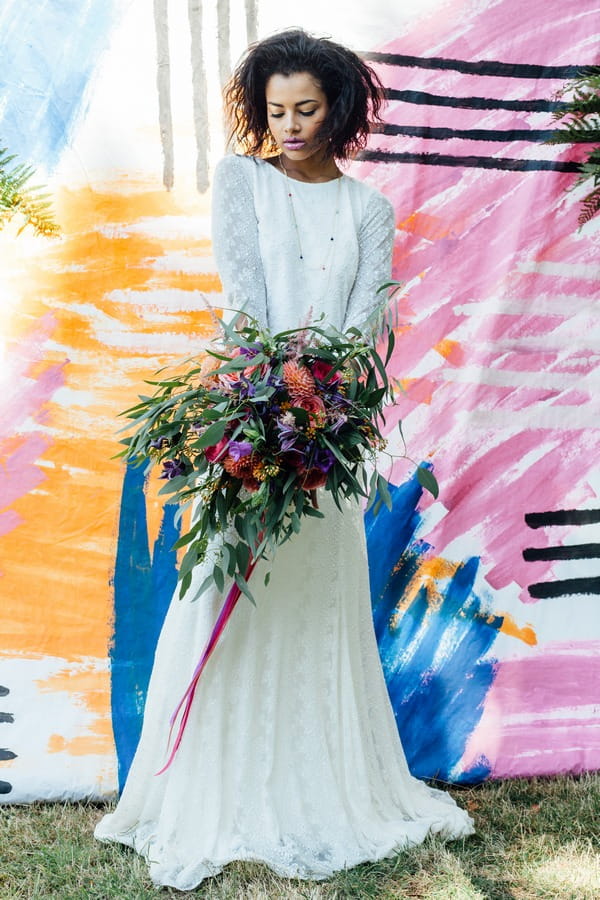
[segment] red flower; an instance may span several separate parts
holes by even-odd
[[[215,462],[220,460],[224,454],[226,448],[229,443],[229,438],[223,437],[219,442],[204,449],[204,453],[209,462]]]
[[[316,414],[325,413],[325,406],[323,400],[317,396],[311,396],[309,397],[305,397],[296,401],[294,405],[303,409],[310,414]]]
[[[248,477],[243,478],[243,487],[249,491],[254,492],[258,490],[261,486],[261,482],[259,481],[251,475],[246,476]]]
[[[300,451],[295,451],[291,451],[282,453],[277,457],[277,461],[281,466],[284,469],[288,471],[293,470],[299,470],[304,469],[303,462],[304,457]]]
[[[333,365],[322,360],[316,359],[311,365],[311,370],[315,378],[316,378],[324,382],[334,367]],[[328,380],[333,383],[339,382],[342,377],[339,370]]]
[[[303,490],[312,490],[324,486],[327,481],[327,473],[316,467],[305,470],[305,472],[299,472],[301,479],[301,486]]]
[[[294,405],[306,411],[309,415],[311,425],[319,425],[324,423],[326,410],[323,400],[317,396],[312,396],[299,399],[294,401]]]

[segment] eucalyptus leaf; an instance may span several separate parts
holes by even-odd
[[[439,486],[437,480],[431,471],[431,470],[422,465],[417,467],[416,474],[419,484],[436,498],[439,496]]]
[[[192,576],[191,570],[189,571],[181,578],[179,595],[181,599],[187,592],[191,584]]]
[[[220,420],[207,427],[198,440],[193,443],[197,450],[216,445],[224,436],[227,425],[226,421]]]
[[[214,584],[214,580],[212,572],[206,576],[199,588],[194,599],[196,599],[202,595],[208,588]],[[191,571],[185,576],[187,579],[188,575],[191,581]]]
[[[379,475],[377,479],[377,485],[378,491],[383,501],[389,510],[393,509],[392,508],[392,500],[387,481],[383,476]]]
[[[256,607],[256,603],[250,589],[245,577],[238,573],[235,576],[235,581],[238,586],[242,592],[250,601]]]
[[[237,545],[236,550],[238,569],[243,573],[248,569],[251,556],[249,545],[241,541]]]

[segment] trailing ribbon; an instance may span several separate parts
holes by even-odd
[[[179,714],[183,706],[183,712],[173,747],[166,763],[155,775],[163,774],[171,765],[179,747],[186,727],[197,685],[204,668],[214,649],[234,609],[241,594],[241,589],[235,581],[227,595],[206,645],[188,686],[180,700],[170,719],[169,744]],[[246,569],[245,580],[248,581],[256,564],[256,559],[251,559]]]

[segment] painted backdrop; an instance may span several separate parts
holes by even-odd
[[[7,228],[0,235],[0,448],[0,588],[3,597],[0,649],[0,791],[7,802],[49,798],[109,797],[124,779],[137,740],[153,646],[176,578],[174,515],[157,500],[157,483],[115,461],[117,412],[133,403],[150,371],[203,347],[211,332],[202,296],[218,307],[220,287],[210,246],[210,178],[223,147],[219,89],[247,41],[293,23],[330,34],[372,57],[388,90],[385,124],[350,173],[373,182],[394,202],[397,223],[394,274],[404,282],[392,369],[403,385],[388,419],[393,450],[399,450],[396,422],[401,417],[410,455],[433,466],[442,489],[438,501],[423,495],[404,463],[388,469],[394,510],[367,519],[375,628],[398,725],[414,774],[458,781],[592,769],[600,765],[600,474],[598,470],[598,222],[577,231],[577,193],[565,193],[573,181],[577,150],[547,145],[559,87],[580,66],[598,62],[600,18],[596,0],[448,0],[412,0],[399,13],[388,2],[333,4],[291,4],[271,2],[66,0],[42,5],[5,0],[0,11],[0,143],[32,164],[52,191],[63,236],[52,242]]]

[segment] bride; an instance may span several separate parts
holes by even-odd
[[[342,514],[323,490],[318,501],[325,518],[305,520],[301,533],[278,549],[267,588],[258,564],[252,584],[256,608],[242,598],[201,678],[182,743],[169,769],[155,776],[166,760],[169,719],[211,632],[229,585],[197,595],[207,572],[197,565],[188,594],[173,599],[158,642],[140,742],[119,805],[96,826],[96,838],[128,844],[146,857],[154,883],[188,891],[235,859],[262,861],[282,876],[319,880],[365,861],[380,859],[438,832],[452,839],[472,833],[471,819],[449,796],[413,778],[408,770],[382,673],[372,624],[365,539],[360,506],[348,502]],[[390,202],[373,188],[342,173],[338,165],[365,145],[369,117],[377,118],[381,102],[380,84],[372,70],[347,48],[296,29],[279,33],[252,46],[234,74],[225,95],[233,133],[246,154],[226,156],[216,168],[213,192],[213,247],[228,306],[244,310],[274,331],[295,327],[322,314],[336,328],[362,327],[379,304],[378,286],[389,280],[395,220]]]

